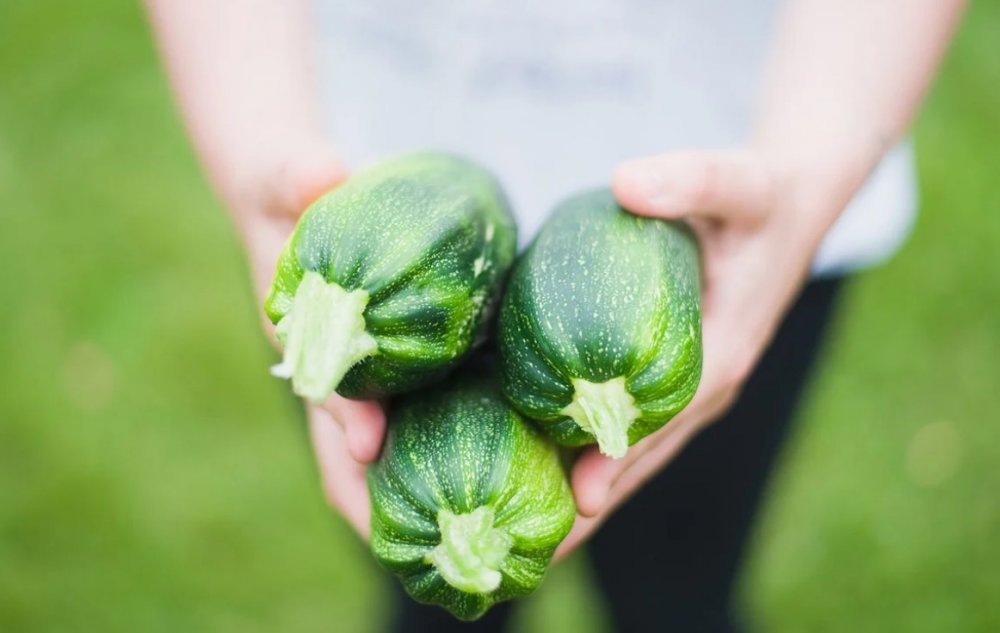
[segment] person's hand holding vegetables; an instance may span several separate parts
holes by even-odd
[[[748,149],[676,152],[625,162],[613,175],[613,192],[623,208],[643,216],[687,220],[697,235],[701,251],[704,361],[701,383],[693,402],[665,427],[634,445],[623,459],[613,460],[588,447],[573,468],[572,481],[579,513],[574,530],[559,548],[562,556],[582,542],[621,502],[670,461],[692,436],[723,413],[734,400],[808,274],[811,262],[822,237],[890,146],[901,136],[930,80],[962,5],[957,2],[938,13],[908,13],[904,25],[896,4],[863,6],[807,2],[790,5],[779,28],[756,132]],[[841,42],[845,39],[855,44],[845,49]]]
[[[272,164],[262,159],[257,177],[248,177],[248,182],[258,183],[256,187],[247,187],[244,193],[230,203],[235,221],[245,245],[258,296],[263,299],[271,282],[279,254],[300,215],[310,202],[345,179],[347,173],[327,146],[305,142],[301,147],[288,147],[289,156]],[[368,535],[370,510],[365,475],[366,466],[378,457],[385,431],[385,416],[379,402],[347,399],[333,393],[322,403],[305,402],[313,442],[326,496],[331,503],[364,538]],[[273,340],[273,325],[265,322],[265,327]]]
[[[722,414],[733,401],[807,275],[814,251],[839,210],[840,200],[812,196],[818,189],[800,179],[758,150],[736,150],[674,153],[628,162],[616,170],[613,189],[621,206],[640,215],[670,219],[686,219],[698,238],[702,262],[703,370],[696,398],[666,426],[634,445],[623,458],[614,461],[592,448],[586,449],[574,467],[573,482],[580,514],[573,533],[562,546],[566,552],[582,539],[619,503],[670,460],[699,429]]]
[[[385,432],[385,414],[377,401],[352,400],[333,394],[320,404],[305,401],[310,431],[326,498],[364,538],[368,536],[370,507],[365,475],[366,465],[378,458]],[[345,170],[325,145],[313,145],[300,148],[281,164],[272,166],[270,175],[257,180],[266,184],[259,192],[259,198],[251,197],[245,206],[236,208],[234,215],[245,243],[259,297],[264,297],[270,284],[279,254],[301,213],[313,200],[347,178]],[[267,322],[266,326],[273,339],[273,327]]]
[[[149,0],[148,8],[177,98],[201,159],[217,192],[228,207],[245,245],[257,293],[262,301],[270,284],[279,253],[305,207],[317,197],[346,178],[346,169],[325,141],[312,67],[304,61],[309,60],[309,10],[305,4],[255,3],[250,11],[243,3],[211,2],[161,2]],[[381,407],[373,401],[352,401],[333,395],[320,405],[307,405],[312,435],[327,498],[363,537],[368,535],[370,509],[364,477],[365,465],[378,457],[386,427]]]

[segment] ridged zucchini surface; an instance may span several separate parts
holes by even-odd
[[[557,207],[512,273],[499,316],[499,340],[504,393],[519,411],[537,421],[555,441],[568,445],[599,444],[602,453],[621,458],[628,446],[663,426],[694,398],[702,367],[699,254],[693,235],[684,224],[634,216],[619,207],[610,191],[600,190],[577,195]]]
[[[484,336],[483,328],[516,251],[516,228],[505,197],[495,179],[481,167],[459,157],[435,153],[415,153],[386,160],[360,172],[315,202],[303,215],[278,262],[276,274],[265,307],[284,349],[283,361],[272,370],[275,375],[291,379],[295,392],[318,402],[335,391],[347,397],[368,398],[404,392],[440,379]]]
[[[573,525],[576,508],[555,446],[507,403],[492,379],[449,378],[445,383],[397,399],[390,408],[388,439],[379,461],[368,470],[368,484],[371,501],[371,551],[381,565],[398,575],[409,594],[420,602],[441,605],[463,620],[477,619],[495,603],[529,593],[541,582],[554,551]]]

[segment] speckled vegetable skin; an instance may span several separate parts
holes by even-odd
[[[606,438],[599,442],[602,452],[619,458],[630,445],[664,425],[692,399],[700,378],[702,359],[698,252],[692,233],[682,224],[638,217],[621,209],[607,190],[579,194],[558,206],[513,272],[500,312],[499,334],[504,393],[518,410],[537,421],[558,442],[568,445],[591,444],[601,435],[584,429],[604,425]],[[591,401],[580,403],[581,394]]]
[[[406,589],[418,602],[441,605],[463,620],[478,619],[492,604],[531,592],[541,581],[556,547],[571,530],[576,508],[554,446],[505,402],[496,385],[488,382],[449,379],[446,383],[402,398],[390,410],[388,439],[380,460],[368,470],[368,483],[372,506],[371,550],[381,565],[399,576]],[[475,522],[484,520],[472,530],[453,525],[461,521]]]
[[[461,158],[436,153],[417,153],[389,159],[358,173],[314,203],[304,214],[278,262],[276,274],[265,308],[285,348],[285,359],[273,373],[291,378],[297,393],[321,401],[334,390],[347,397],[368,398],[408,391],[439,379],[483,337],[483,327],[497,298],[499,287],[516,253],[516,229],[505,198],[496,181],[484,170]],[[309,290],[296,296],[300,286]]]

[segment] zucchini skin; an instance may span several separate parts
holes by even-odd
[[[697,389],[702,366],[699,256],[694,236],[684,224],[634,216],[620,207],[609,190],[596,190],[574,196],[557,207],[512,273],[499,315],[499,345],[504,394],[517,409],[534,420],[558,443],[573,446],[592,444],[596,438],[563,412],[574,399],[574,378],[600,383],[621,377],[639,415],[627,428],[628,446],[660,428],[689,403]]]
[[[371,551],[379,564],[399,576],[407,592],[418,602],[443,606],[461,620],[476,620],[495,603],[530,593],[540,584],[555,549],[568,533],[575,519],[575,505],[556,447],[505,402],[494,380],[452,378],[427,390],[401,397],[390,409],[387,441],[380,460],[368,468],[368,484],[371,501]],[[455,589],[427,558],[443,539],[437,518],[443,510],[458,515],[470,513],[485,507],[496,517],[494,525],[509,539],[510,547],[499,566],[500,582],[494,590],[484,593]]]
[[[516,227],[502,188],[488,172],[465,159],[441,153],[425,152],[392,157],[360,172],[313,203],[301,219],[280,257],[264,310],[275,325],[291,311],[296,291],[306,271],[313,271],[347,291],[362,290],[369,296],[363,314],[365,331],[377,342],[376,352],[351,367],[336,386],[337,393],[350,398],[372,398],[409,391],[440,379],[484,338],[484,328],[499,298],[499,290],[516,253]]]

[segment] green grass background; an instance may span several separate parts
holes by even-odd
[[[0,479],[0,631],[375,631],[387,616],[381,597],[388,583],[342,523],[324,505],[305,437],[300,406],[265,370],[275,357],[258,331],[258,314],[234,233],[200,175],[169,98],[140,10],[133,3],[6,0],[0,4]],[[976,2],[917,126],[924,211],[910,243],[893,262],[856,280],[774,487],[744,581],[747,609],[756,622],[772,631],[1000,631],[1000,178],[1000,3]],[[579,558],[557,568],[520,617],[519,631],[605,631],[600,601],[592,595],[585,565]]]

